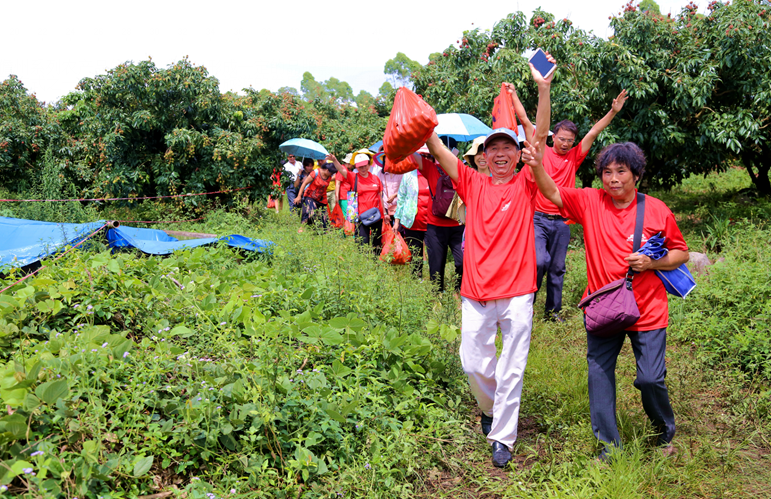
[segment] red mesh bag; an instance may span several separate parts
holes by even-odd
[[[400,87],[397,92],[392,110],[383,139],[384,150],[388,159],[395,163],[399,162],[422,147],[431,135],[438,122],[435,111],[420,97],[406,87]]]
[[[393,231],[391,226],[386,222],[383,223],[382,246],[380,260],[388,262],[394,265],[403,265],[410,262],[412,255],[406,243],[401,235],[397,232]]]
[[[355,232],[356,229],[354,224],[346,219],[344,219],[343,230],[344,230],[344,234],[348,236],[353,236]]]
[[[266,207],[267,209],[275,208],[275,202],[269,195],[268,197],[268,201]]]
[[[329,219],[332,225],[337,228],[343,228],[345,220],[342,211],[340,204],[336,203],[334,208],[329,215]]]
[[[509,129],[517,133],[517,127],[518,129],[515,110],[510,96],[505,86],[501,83],[501,89],[498,97],[494,98],[494,106],[492,112],[492,129],[505,128]]]
[[[412,171],[418,169],[418,164],[411,155],[400,161],[396,163],[386,159],[384,169],[385,172],[395,174],[404,174]]]

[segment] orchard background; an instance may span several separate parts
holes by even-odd
[[[511,14],[488,30],[469,30],[422,66],[401,53],[384,65],[389,78],[375,98],[363,90],[355,97],[349,85],[334,78],[320,83],[308,72],[301,83],[302,94],[288,86],[277,93],[244,89],[243,95],[219,92],[217,79],[185,58],[164,70],[150,61],[122,64],[104,74],[83,79],[75,90],[53,105],[42,105],[14,75],[0,84],[0,183],[11,192],[40,191],[43,178],[60,178],[62,196],[80,197],[139,196],[214,191],[251,186],[254,199],[268,195],[270,174],[281,158],[277,145],[298,135],[316,140],[338,155],[382,139],[396,85],[411,85],[439,112],[468,112],[489,123],[492,104],[503,80],[514,83],[527,109],[534,113],[537,95],[527,67],[526,51],[539,47],[549,50],[561,64],[552,89],[554,122],[571,118],[583,134],[606,113],[613,98],[625,87],[632,98],[600,138],[593,154],[612,141],[633,140],[643,148],[650,161],[643,188],[675,186],[691,175],[723,170],[736,163],[746,168],[758,195],[771,195],[769,176],[771,165],[771,6],[767,0],[741,0],[737,2],[710,2],[707,15],[698,14],[693,3],[676,16],[661,16],[654,2],[626,6],[610,22],[615,34],[605,41],[539,9],[528,20],[522,12]],[[592,182],[591,157],[579,173],[586,186]]]

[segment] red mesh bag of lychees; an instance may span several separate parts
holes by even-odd
[[[493,125],[492,129],[506,128],[517,133],[518,125],[517,126],[516,114],[511,97],[506,88],[505,85],[501,84],[501,89],[498,97],[494,98],[494,105],[492,113]]]
[[[392,163],[398,163],[422,147],[429,138],[438,124],[436,113],[421,97],[405,87],[400,87],[396,94],[394,103],[384,136],[383,143],[386,156]]]

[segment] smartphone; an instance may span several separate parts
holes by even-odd
[[[529,61],[541,74],[545,78],[552,74],[556,68],[556,65],[552,63],[547,59],[546,55],[542,49],[538,48]]]

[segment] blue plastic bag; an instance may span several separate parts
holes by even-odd
[[[655,270],[656,275],[660,278],[667,292],[672,295],[684,298],[697,286],[694,278],[688,269],[685,263],[680,266],[673,270]],[[640,249],[638,252],[647,256],[654,260],[657,260],[668,254],[668,249],[664,247],[665,237],[658,233],[650,238]]]

